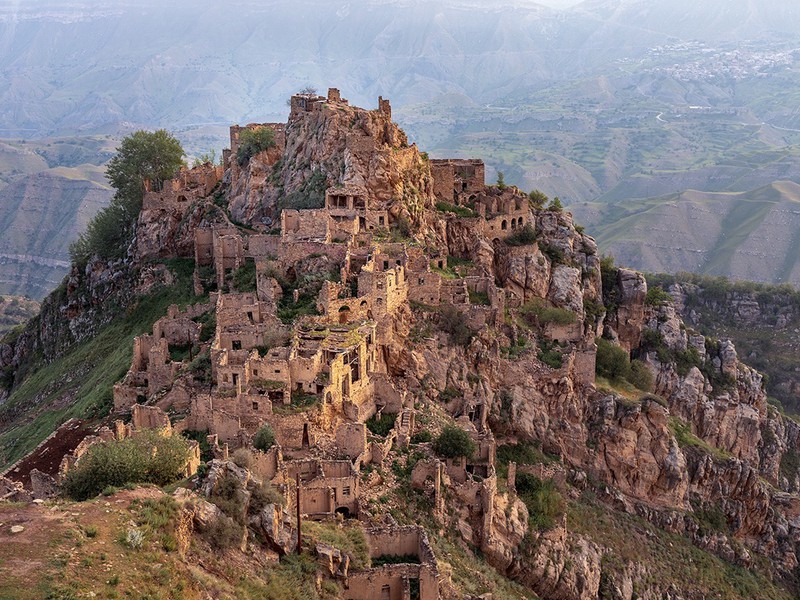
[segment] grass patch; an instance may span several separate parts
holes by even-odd
[[[677,417],[669,417],[669,425],[680,447],[693,447],[722,460],[731,458],[730,453],[724,450],[711,445],[691,432],[691,427],[689,424]]]
[[[477,305],[483,305],[488,306],[491,304],[489,296],[487,292],[483,292],[475,290],[468,290],[470,304]]]
[[[544,326],[550,324],[560,325],[564,326],[572,324],[577,321],[577,314],[567,309],[556,307],[546,299],[540,298],[535,298],[520,307],[520,313],[525,319],[528,324],[532,326]]]
[[[319,405],[320,399],[317,395],[294,391],[291,396],[291,403],[287,405],[281,404],[273,404],[273,412],[277,414],[289,414],[303,412],[313,409]]]
[[[351,555],[351,569],[360,569],[369,568],[370,564],[369,549],[363,529],[361,525],[352,523],[340,524],[336,522],[328,521],[316,522],[305,520],[302,525],[303,536],[307,536],[315,542],[322,542],[333,546]]]
[[[365,423],[370,432],[385,438],[393,428],[398,414],[392,414],[386,413],[377,418],[377,414],[369,418]]]
[[[441,212],[452,213],[460,217],[469,218],[479,216],[471,208],[462,206],[455,205],[442,201],[436,202],[436,209]]]

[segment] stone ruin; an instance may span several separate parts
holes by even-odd
[[[498,285],[493,265],[481,260],[480,250],[459,241],[459,231],[489,245],[537,222],[526,196],[514,188],[487,188],[482,160],[447,159],[429,161],[429,173],[421,173],[417,188],[434,200],[463,208],[467,216],[446,213],[450,247],[436,249],[390,240],[388,234],[397,224],[392,196],[379,196],[368,186],[345,181],[328,187],[323,209],[282,210],[279,233],[260,227],[250,230],[229,223],[201,223],[193,232],[196,292],[202,291],[200,269],[212,269],[215,288],[206,302],[182,308],[172,305],[151,332],[135,338],[131,368],[113,390],[114,412],[131,415],[131,423],[89,438],[62,461],[65,473],[89,446],[101,440],[135,435],[141,428],[158,429],[163,435],[205,431],[216,458],[226,459],[236,448],[252,448],[252,438],[264,424],[273,428],[277,445],[265,452],[253,450],[255,473],[292,495],[295,476],[300,475],[301,512],[312,518],[359,515],[360,469],[367,464],[381,464],[393,449],[407,448],[415,426],[414,399],[396,382],[386,358],[396,343],[390,326],[407,312],[409,305],[454,307],[472,329],[502,324],[507,306],[520,306],[525,292]],[[419,461],[412,475],[413,486],[431,495],[437,518],[444,519],[443,485],[451,486],[470,510],[471,529],[465,536],[480,548],[492,538],[496,488],[495,445],[482,399],[461,398],[453,410],[480,450],[472,460]],[[395,553],[417,557],[413,564],[387,565],[348,577],[347,598],[407,598],[412,584],[424,600],[439,597],[436,564],[422,528],[369,532],[372,557]],[[223,179],[223,169],[208,164],[185,171],[158,191],[147,190],[144,209],[187,215],[192,204],[209,196]],[[310,303],[310,311],[290,321],[282,317],[281,306],[300,302],[300,290],[283,289],[280,284],[302,261],[319,260],[336,267]],[[334,88],[325,97],[307,93],[293,96],[288,124],[250,124],[246,128],[272,127],[277,147],[268,151],[275,163],[287,149],[287,128],[320,111],[349,105]],[[350,156],[387,157],[393,153],[373,138],[348,133],[344,144]],[[224,153],[224,171],[234,181],[244,176],[236,157],[241,126],[230,127],[231,148]],[[373,415],[397,414],[394,428],[381,440],[368,433],[365,424]],[[593,379],[593,348],[576,348],[568,364]],[[236,291],[231,275],[248,266],[256,272],[255,290]],[[549,334],[576,345],[585,335],[583,322]],[[391,105],[381,97],[376,118],[390,120]],[[186,474],[194,473],[200,456],[195,449]],[[467,263],[467,272],[453,277],[454,264]],[[403,146],[399,151],[411,157],[418,150]],[[397,136],[386,133],[386,145]]]

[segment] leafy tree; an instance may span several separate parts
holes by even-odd
[[[497,180],[496,184],[499,189],[502,190],[506,188],[505,180],[504,178],[504,174],[502,171],[498,171],[497,174]]]
[[[455,458],[462,457],[471,458],[474,454],[476,450],[476,445],[467,432],[457,426],[451,425],[447,425],[433,442],[433,449],[436,454],[445,458]]]
[[[544,206],[549,200],[548,196],[539,190],[535,189],[528,194],[531,202],[536,208],[540,208]]]
[[[274,131],[269,127],[260,127],[256,129],[244,129],[239,132],[239,146],[237,152],[237,162],[241,167],[253,156],[276,145]]]
[[[83,233],[69,247],[72,263],[81,268],[94,256],[104,259],[115,259],[123,257],[134,234],[136,218],[140,212],[145,191],[145,181],[151,181],[151,189],[157,191],[161,189],[164,182],[172,177],[182,165],[184,153],[179,141],[165,130],[150,132],[138,131],[123,139],[117,153],[109,162],[107,170],[107,179],[117,191],[110,204],[96,214]]]
[[[213,165],[217,163],[217,157],[216,150],[212,148],[211,150],[196,157],[193,163],[193,167],[197,167],[207,163],[211,163]]]
[[[183,164],[184,151],[179,141],[166,130],[161,129],[154,132],[140,130],[124,138],[116,154],[109,162],[107,169],[107,177],[111,184],[117,191],[117,195],[130,202],[140,202],[144,194],[144,181],[149,180],[153,191],[160,191],[165,181],[171,179]]]
[[[275,441],[274,433],[271,427],[267,424],[265,424],[255,433],[253,440],[253,445],[257,450],[266,451],[274,445]]]

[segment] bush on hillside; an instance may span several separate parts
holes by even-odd
[[[527,224],[505,239],[505,244],[512,246],[517,246],[530,245],[536,242],[537,238],[536,232],[532,225]]]
[[[433,449],[435,453],[444,458],[453,458],[465,457],[469,459],[473,456],[476,450],[476,445],[470,437],[468,433],[459,427],[454,425],[450,425],[445,427],[433,443]]]
[[[265,424],[255,433],[253,440],[253,445],[257,450],[266,451],[274,445],[275,441],[274,433],[271,427],[267,424]]]
[[[630,362],[630,371],[627,378],[629,382],[639,389],[646,392],[652,392],[654,388],[654,380],[653,375],[646,363],[638,359],[636,359]]]
[[[530,324],[536,324],[543,326],[550,324],[563,325],[568,325],[576,322],[577,318],[576,314],[570,310],[554,306],[551,302],[543,298],[535,298],[520,307],[520,312]]]
[[[552,480],[543,481],[532,475],[520,471],[516,476],[516,487],[518,495],[522,499],[529,511],[530,524],[540,530],[546,530],[552,528],[556,523],[557,519],[563,515],[566,509],[566,504],[562,495],[556,487]]]
[[[189,442],[180,436],[164,437],[155,432],[142,432],[135,437],[96,444],[81,458],[73,469],[68,472],[64,482],[63,488],[66,495],[76,500],[83,500],[96,496],[109,486],[120,487],[131,484],[152,483],[161,486],[174,482],[182,477],[189,457]]]
[[[618,381],[623,379],[627,379],[630,373],[630,359],[628,353],[620,347],[603,338],[597,338],[596,373],[613,381]]]

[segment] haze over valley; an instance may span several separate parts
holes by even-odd
[[[787,250],[768,259],[781,265],[757,273],[745,265],[748,247],[724,242],[729,204],[705,217],[732,258],[710,263],[695,252],[715,243],[684,228],[680,239],[659,232],[675,231],[667,211],[639,211],[641,219],[625,239],[605,233],[622,211],[664,196],[687,213],[698,193],[721,192],[733,203],[772,185],[779,205],[789,207],[794,199],[781,182],[800,182],[800,36],[793,26],[799,9],[791,2],[739,0],[722,3],[632,1],[551,2],[549,6],[532,2],[320,2],[161,3],[141,0],[124,2],[2,2],[0,16],[0,137],[23,154],[0,151],[0,180],[2,184],[0,291],[40,297],[63,276],[68,243],[110,195],[97,175],[119,137],[137,128],[167,127],[181,139],[191,157],[227,146],[228,124],[284,120],[286,97],[304,87],[338,85],[352,102],[369,107],[378,95],[392,98],[396,119],[431,156],[479,156],[485,158],[490,181],[502,170],[508,183],[560,197],[582,223],[599,226],[601,249],[648,271],[698,269],[770,282],[799,281],[794,256]],[[61,202],[67,211],[59,222],[48,221],[37,205]],[[767,226],[749,231],[751,247],[769,245]],[[82,151],[64,158],[52,157],[53,139]],[[750,217],[746,202],[733,220]],[[51,170],[61,163],[72,170],[67,174]],[[26,234],[6,235],[21,223]]]

